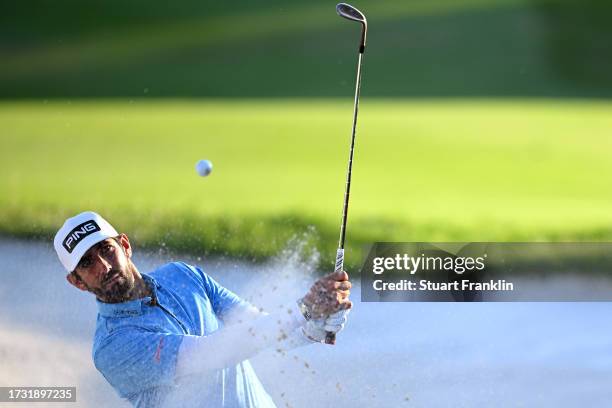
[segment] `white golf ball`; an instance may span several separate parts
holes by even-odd
[[[201,160],[196,163],[196,170],[199,175],[203,177],[207,176],[211,173],[212,169],[212,163],[208,160]]]

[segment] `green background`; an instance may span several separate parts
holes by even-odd
[[[192,0],[177,2],[131,0],[35,1],[5,2],[0,17],[0,98],[44,97],[214,97],[343,96],[351,94],[359,26],[339,19],[335,12],[335,0],[273,0],[264,2]],[[374,0],[354,3],[367,14],[370,26],[364,72],[364,96],[404,97],[409,96],[499,96],[608,97],[612,95],[612,26],[612,3],[602,0]]]
[[[332,265],[339,226],[351,122],[358,26],[338,18],[330,1],[209,2],[109,1],[48,3],[41,1],[4,4],[0,21],[0,231],[6,234],[49,239],[67,216],[83,210],[97,210],[140,245],[192,252],[263,259],[288,246],[318,248],[323,268]],[[347,243],[347,261],[354,269],[362,260],[364,246],[374,241],[466,241],[609,240],[612,236],[611,193],[612,57],[611,6],[599,1],[440,0],[432,1],[364,1],[353,4],[367,14],[370,27],[363,69],[363,83]],[[215,168],[209,178],[198,178],[193,167],[200,158],[212,159]]]

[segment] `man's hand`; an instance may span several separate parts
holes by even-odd
[[[335,313],[326,318],[314,319],[309,320],[303,327],[302,330],[303,334],[311,341],[315,342],[324,343],[328,332],[336,334],[343,329],[346,322],[348,314],[350,310],[346,309],[347,310],[342,310]]]
[[[349,299],[351,284],[348,278],[348,274],[344,270],[326,275],[315,282],[312,286],[307,294],[303,297],[299,303],[304,310],[302,311],[308,321],[309,319],[318,320],[327,317],[337,312],[350,309],[353,305]]]

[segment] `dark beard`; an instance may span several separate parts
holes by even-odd
[[[134,289],[134,281],[129,279],[127,276],[129,273],[121,275],[123,279],[113,284],[108,288],[106,288],[108,282],[121,271],[112,270],[108,274],[109,278],[105,279],[102,284],[102,288],[93,290],[93,291],[97,298],[106,303],[119,303],[129,299]]]

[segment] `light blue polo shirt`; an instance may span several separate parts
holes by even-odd
[[[138,407],[258,407],[271,408],[276,406],[261,384],[248,360],[231,367],[176,379],[175,372],[178,350],[185,335],[207,336],[218,330],[222,324],[223,315],[237,305],[244,303],[239,297],[219,284],[199,268],[180,262],[165,264],[149,274],[142,275],[151,288],[157,304],[152,304],[152,297],[114,304],[97,302],[99,310],[93,348],[93,358],[95,366],[120,395]]]

